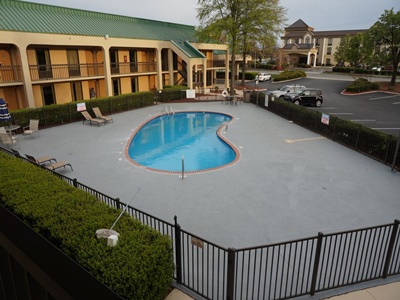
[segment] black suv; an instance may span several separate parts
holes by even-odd
[[[313,105],[317,107],[320,107],[323,102],[322,91],[323,90],[311,88],[307,88],[302,90],[296,95],[286,100],[288,100],[297,105]]]

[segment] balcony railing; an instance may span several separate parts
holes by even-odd
[[[122,74],[137,73],[141,73],[156,72],[156,62],[128,62],[124,63],[111,63],[111,74]]]
[[[21,66],[17,65],[19,66],[0,66],[0,84],[3,83],[22,82],[22,77]]]
[[[56,65],[30,65],[30,75],[32,81],[43,80],[64,79],[68,79],[80,77],[104,76],[104,68],[103,64],[58,64]]]
[[[225,60],[207,60],[207,68],[212,68],[225,67]]]

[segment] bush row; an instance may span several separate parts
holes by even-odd
[[[28,162],[0,152],[0,164],[2,168],[0,175],[0,202],[36,231],[51,242],[105,284],[125,299],[164,299],[172,283],[174,266],[171,239],[142,224],[125,213],[115,226],[115,230],[120,234],[118,244],[114,247],[108,247],[106,239],[97,239],[95,235],[96,230],[104,228],[110,228],[121,212],[99,201],[93,196],[71,186],[62,180],[46,171]]]
[[[180,87],[167,87],[163,90],[152,92],[140,92],[115,96],[79,101],[79,103],[85,103],[87,111],[93,116],[94,116],[92,109],[94,107],[99,107],[102,113],[106,115],[135,109],[147,106],[153,105],[155,100],[162,102],[166,102],[171,100],[182,99],[183,91],[187,89],[187,87],[178,86]],[[12,111],[12,122],[21,126],[21,127],[29,125],[29,119],[38,119],[41,126],[48,127],[83,120],[81,113],[77,111],[77,102],[69,102],[71,103],[49,105],[38,108],[24,108],[26,109]]]
[[[351,92],[361,92],[373,90],[378,90],[379,88],[379,84],[374,82],[371,82],[364,78],[359,78],[352,83],[346,87],[346,91]]]
[[[284,71],[282,72],[278,75],[273,78],[273,81],[276,82],[288,80],[293,79],[301,78],[306,77],[306,73],[304,71],[300,70],[296,70],[292,71]]]
[[[366,69],[346,67],[333,67],[331,72],[350,73],[360,74],[379,75],[385,75],[390,76],[392,75],[392,71],[390,70],[381,70],[380,72],[376,70]],[[399,75],[400,75],[400,70],[396,73]]]

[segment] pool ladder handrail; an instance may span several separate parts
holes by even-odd
[[[169,117],[171,113],[171,115],[174,115],[175,113],[170,105],[169,108],[166,106],[165,105],[162,111],[163,112],[165,112]]]

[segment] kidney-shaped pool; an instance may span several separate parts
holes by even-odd
[[[219,168],[231,164],[237,160],[239,153],[236,148],[227,141],[223,136],[218,133],[218,129],[232,120],[232,116],[220,113],[210,112],[194,112],[178,112],[174,114],[170,114],[162,115],[152,119],[139,128],[134,134],[127,149],[127,153],[129,157],[134,163],[156,171],[171,172],[182,172],[182,156],[184,163],[184,168],[185,172],[196,172]]]

